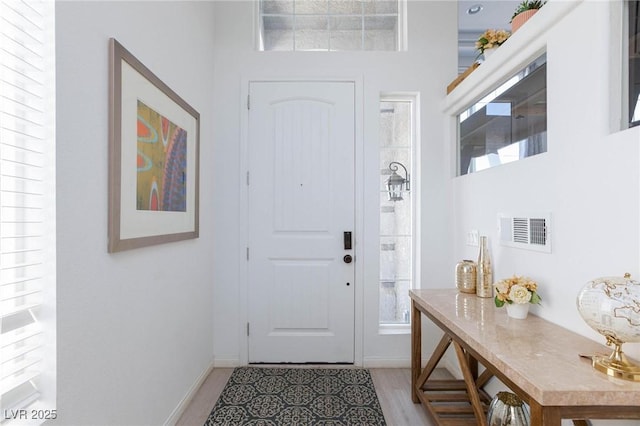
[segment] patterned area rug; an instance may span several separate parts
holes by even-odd
[[[364,369],[300,368],[273,368],[241,367],[234,370],[204,426],[221,425],[291,426],[296,425],[348,426],[360,425],[373,426],[386,424],[382,412],[369,371]]]

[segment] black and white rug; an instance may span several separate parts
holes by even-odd
[[[223,425],[289,426],[298,425],[341,426],[385,426],[385,422],[369,371],[364,369],[240,367],[234,370],[204,426]]]

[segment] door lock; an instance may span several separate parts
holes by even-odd
[[[343,257],[343,261],[348,264],[352,262],[353,261],[353,257],[350,255],[348,254]]]
[[[346,231],[344,232],[343,233],[343,241],[344,249],[347,250],[351,250],[352,248],[352,232]]]

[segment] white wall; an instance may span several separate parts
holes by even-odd
[[[421,265],[424,275],[423,286],[440,286],[451,281],[450,261],[452,252],[449,209],[450,181],[446,174],[445,117],[439,107],[445,94],[445,88],[456,74],[457,2],[410,1],[408,6],[409,28],[409,52],[259,52],[254,49],[254,8],[252,3],[245,1],[216,2],[214,95],[216,151],[212,159],[216,171],[215,192],[224,202],[224,207],[216,210],[214,228],[217,233],[214,264],[214,296],[216,365],[235,365],[246,360],[246,338],[243,334],[246,318],[246,283],[242,279],[245,263],[241,259],[246,242],[242,240],[243,230],[241,153],[240,149],[245,101],[241,95],[246,92],[246,81],[259,78],[306,78],[356,77],[362,84],[360,113],[357,119],[361,129],[363,169],[355,171],[365,183],[359,194],[364,210],[364,235],[356,235],[356,242],[364,252],[356,261],[362,273],[358,282],[362,289],[358,311],[360,328],[356,330],[361,350],[356,356],[357,362],[369,365],[409,365],[410,347],[408,334],[387,336],[378,335],[377,319],[378,307],[378,247],[377,243],[379,200],[378,137],[379,97],[381,92],[398,91],[419,92],[421,101],[421,146],[422,180],[413,186],[424,201],[421,251],[423,255]]]
[[[213,172],[212,82],[213,6],[210,2],[74,2],[57,2],[57,152],[58,188],[58,425],[157,425],[167,421],[202,373],[211,365],[213,353],[212,281],[213,277]],[[108,112],[108,39],[113,36],[201,114],[200,239],[191,240],[112,254],[107,254]]]
[[[495,280],[516,274],[529,276],[539,282],[542,305],[533,309],[535,313],[553,322],[603,343],[604,339],[585,325],[576,308],[576,297],[580,289],[591,279],[603,276],[622,276],[626,271],[639,278],[640,186],[638,168],[640,149],[640,128],[610,133],[611,117],[619,114],[620,105],[612,100],[621,80],[615,73],[620,22],[610,16],[619,2],[585,2],[579,4],[549,31],[547,49],[548,152],[525,160],[453,179],[455,214],[455,260],[477,256],[477,248],[465,245],[466,233],[474,228],[490,238]],[[551,212],[552,254],[503,247],[497,241],[497,215],[501,212]],[[627,344],[623,348],[628,355],[640,360],[640,344]]]
[[[588,327],[581,318],[576,307],[576,295],[590,279],[603,276],[620,276],[629,271],[637,280],[640,275],[639,261],[640,203],[640,176],[638,169],[640,150],[640,128],[612,131],[612,127],[620,128],[621,37],[620,2],[574,1],[553,3],[557,11],[573,7],[564,17],[528,44],[547,43],[548,152],[514,163],[453,179],[454,219],[454,262],[460,259],[477,257],[478,249],[465,245],[467,232],[476,229],[490,238],[495,281],[516,274],[529,276],[539,282],[542,305],[531,309],[539,316],[604,344],[604,338]],[[497,230],[498,213],[551,212],[551,254],[504,247],[499,244]],[[640,360],[640,343],[629,343],[622,348],[628,355]],[[529,46],[517,50],[497,52],[496,57],[501,53],[505,66]],[[593,422],[603,425],[637,425],[636,421],[609,421]],[[454,356],[447,356],[448,364],[456,374]],[[498,383],[491,383],[492,391],[503,387]],[[550,2],[540,13],[549,12]],[[478,81],[470,78],[467,87]]]

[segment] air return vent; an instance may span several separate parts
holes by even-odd
[[[525,215],[515,215],[499,214],[499,232],[501,245],[551,253],[550,234],[550,214]]]

